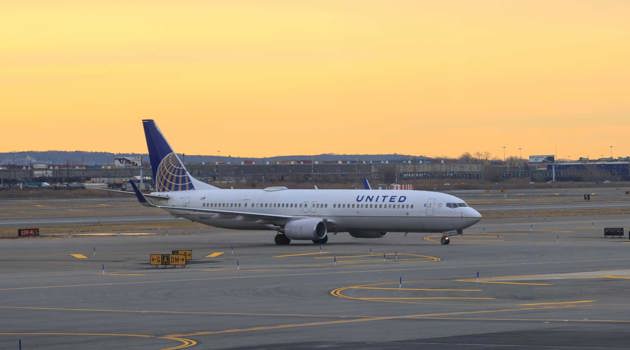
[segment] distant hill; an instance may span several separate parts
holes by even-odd
[[[27,165],[35,163],[58,164],[89,165],[88,166],[112,165],[115,157],[137,156],[141,156],[148,162],[148,154],[126,153],[94,152],[81,151],[24,151],[20,152],[10,152],[0,153],[0,165]],[[405,160],[416,159],[430,159],[428,157],[394,154],[330,154],[308,155],[293,155],[257,158],[247,157],[233,157],[206,155],[187,155],[182,155],[186,163],[207,163],[224,162],[239,163],[242,161],[254,161],[258,163],[299,160],[309,160],[321,162],[328,161],[347,161],[374,162],[378,161],[401,162]]]

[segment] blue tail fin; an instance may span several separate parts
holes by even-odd
[[[182,191],[198,189],[211,189],[216,188],[195,179],[190,175],[176,153],[172,149],[152,119],[144,119],[143,124],[152,170],[155,188],[157,192]]]

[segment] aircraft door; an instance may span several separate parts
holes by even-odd
[[[302,205],[302,210],[304,214],[308,214],[310,209],[309,206],[308,202],[303,202]]]
[[[434,211],[437,204],[435,198],[429,198],[427,202],[425,204],[425,215],[428,216],[432,216],[434,215]]]

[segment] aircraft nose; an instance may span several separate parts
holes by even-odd
[[[481,220],[482,216],[478,211],[470,207],[467,207],[466,210],[465,217],[467,218],[468,224],[468,226],[473,225]]]

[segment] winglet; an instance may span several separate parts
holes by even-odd
[[[148,202],[146,198],[139,189],[133,180],[129,180],[129,182],[132,187],[134,193],[140,204],[150,207],[153,206]]]
[[[372,188],[367,178],[364,178],[362,182],[363,184],[364,189],[369,190],[373,189]]]

